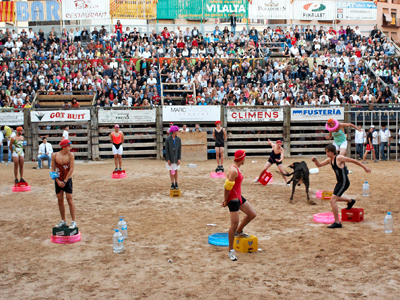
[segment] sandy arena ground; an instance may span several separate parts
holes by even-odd
[[[1,232],[0,283],[0,299],[270,299],[399,299],[400,285],[399,222],[399,162],[369,163],[373,174],[367,174],[359,167],[349,165],[351,186],[346,195],[357,199],[356,207],[365,209],[365,221],[360,223],[344,223],[344,229],[328,230],[325,225],[313,223],[312,217],[314,213],[330,211],[329,201],[316,200],[318,205],[312,207],[306,203],[304,185],[297,188],[293,205],[288,204],[291,188],[285,186],[282,178],[276,174],[277,168],[273,165],[274,182],[265,186],[253,183],[267,158],[248,158],[242,169],[244,176],[243,193],[259,215],[245,230],[258,237],[260,252],[249,254],[238,253],[238,262],[228,260],[227,248],[210,246],[206,237],[213,232],[226,232],[229,226],[229,209],[220,207],[223,199],[223,179],[211,179],[209,174],[216,166],[215,161],[199,163],[197,169],[190,169],[183,163],[179,184],[182,190],[182,198],[169,198],[170,184],[164,161],[146,160],[125,160],[124,165],[129,177],[112,181],[113,160],[89,163],[77,162],[73,178],[78,227],[82,233],[82,240],[76,244],[64,245],[50,243],[51,228],[60,220],[54,188],[47,169],[37,170],[31,169],[37,164],[29,163],[25,165],[25,178],[32,186],[32,191],[27,193],[12,193],[13,166],[0,165]],[[112,236],[120,215],[124,215],[128,225],[129,237],[126,241],[124,254],[114,254],[112,250]],[[321,169],[319,174],[311,176],[311,197],[315,200],[315,191],[321,189],[333,189],[336,180],[330,166]],[[393,211],[396,229],[393,234],[384,234],[383,219],[387,211]],[[361,198],[362,183],[369,180],[371,187],[371,198]],[[309,158],[285,159],[284,165],[305,159],[311,169],[314,165]],[[206,223],[216,223],[218,227],[208,227]],[[67,208],[68,224],[71,219]]]

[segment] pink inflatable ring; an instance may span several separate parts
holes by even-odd
[[[328,121],[325,126],[328,131],[333,131],[337,130],[338,126],[339,128],[340,123],[335,119],[332,119],[328,120]],[[333,127],[329,127],[329,121],[334,122],[335,126]]]

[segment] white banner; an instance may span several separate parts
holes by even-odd
[[[220,120],[221,112],[220,106],[202,106],[204,105],[196,106],[177,106],[174,105],[170,106],[163,106],[163,122],[179,122],[188,121],[192,122],[201,121],[207,121],[214,122]]]
[[[63,0],[62,3],[62,20],[76,20],[99,19],[103,19],[110,18],[110,0]]]
[[[294,19],[299,20],[334,20],[335,16],[335,1],[294,1],[293,4],[294,15]]]
[[[264,122],[283,121],[283,109],[281,108],[272,109],[262,108],[251,108],[237,109],[233,108],[233,109],[227,108],[227,122]]]
[[[14,126],[23,125],[24,125],[24,113],[22,112],[0,112],[0,125]]]
[[[249,3],[249,18],[252,19],[292,19],[292,6],[289,0],[254,0]]]
[[[377,20],[377,6],[372,2],[337,2],[337,9],[336,14],[337,12],[336,18],[343,20],[369,20],[373,21]]]
[[[147,109],[145,110],[99,110],[98,117],[98,123],[101,124],[109,124],[107,123],[115,124],[138,123],[156,123],[156,109]]]
[[[89,121],[90,119],[90,110],[62,110],[58,111],[31,111],[31,122],[55,122],[76,121]]]
[[[336,119],[340,121],[344,120],[344,107],[335,107],[325,108],[319,107],[321,108],[291,108],[291,121],[298,121],[309,120],[307,121],[315,120],[326,121],[331,118]]]

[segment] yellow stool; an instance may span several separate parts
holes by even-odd
[[[170,197],[181,197],[181,190],[179,189],[170,189]]]
[[[332,198],[333,192],[334,191],[323,191],[321,197],[322,200],[330,200]]]
[[[249,235],[251,236],[247,238],[243,237],[235,237],[234,244],[234,249],[242,253],[255,252],[259,251],[258,250],[258,239],[256,236],[252,235]]]

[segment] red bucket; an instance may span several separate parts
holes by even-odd
[[[265,186],[266,184],[267,186],[268,182],[270,182],[273,176],[272,173],[267,170],[267,172],[266,170],[258,180],[261,184]]]

